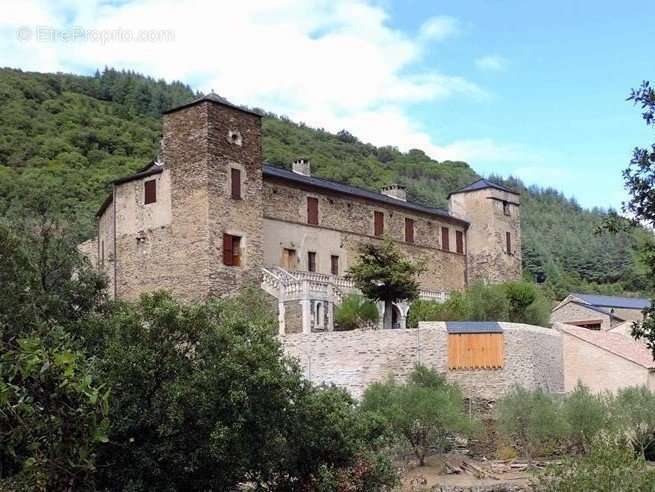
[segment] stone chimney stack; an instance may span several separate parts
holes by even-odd
[[[382,188],[381,193],[390,197],[403,201],[407,201],[406,191],[406,187],[398,184],[392,184]]]
[[[293,162],[292,167],[292,172],[306,176],[311,176],[311,167],[310,160],[305,158],[298,158]]]

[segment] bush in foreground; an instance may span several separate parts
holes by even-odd
[[[497,410],[498,428],[499,435],[511,445],[520,451],[531,467],[532,459],[549,448],[555,447],[564,434],[566,429],[564,421],[560,415],[558,405],[552,396],[540,390],[531,391],[520,387],[515,387],[498,402]]]
[[[584,491],[607,492],[639,492],[655,490],[655,470],[648,466],[641,456],[635,456],[631,449],[601,440],[596,440],[590,448],[590,453],[581,457],[567,458],[559,464],[549,465],[539,478],[535,488],[540,492],[577,492]]]
[[[394,432],[411,446],[420,466],[424,466],[426,457],[429,452],[443,453],[448,447],[449,439],[459,434],[468,434],[474,427],[473,422],[465,415],[463,397],[456,385],[447,383],[443,377],[434,371],[423,366],[417,366],[406,383],[399,383],[393,380],[369,386],[364,395],[362,405],[363,410],[382,416]]]

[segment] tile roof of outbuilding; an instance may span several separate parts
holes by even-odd
[[[415,211],[438,216],[463,225],[468,225],[468,222],[452,215],[446,210],[427,206],[398,199],[376,192],[366,190],[342,183],[312,176],[308,176],[296,173],[287,169],[265,164],[263,168],[264,177],[269,177],[282,179],[296,183],[318,188],[338,193],[351,195]]]
[[[644,344],[638,342],[620,333],[595,330],[558,323],[556,326],[561,331],[623,358],[648,369],[655,369],[655,362],[653,359],[653,355]]]

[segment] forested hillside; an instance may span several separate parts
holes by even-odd
[[[46,209],[66,214],[82,238],[91,234],[94,213],[109,190],[108,181],[137,170],[157,155],[161,126],[159,115],[162,110],[187,101],[196,96],[190,87],[178,82],[168,83],[131,72],[119,72],[108,68],[92,77],[63,74],[27,73],[11,69],[0,69],[0,215],[12,218]],[[518,180],[508,180],[508,184],[521,191],[523,197],[522,218],[526,276],[542,271],[548,275],[548,287],[560,296],[571,290],[614,292],[651,290],[652,283],[637,258],[637,245],[648,237],[643,230],[617,236],[594,235],[595,228],[603,218],[602,210],[585,210],[556,191],[524,186]],[[410,200],[443,207],[448,193],[473,181],[478,175],[464,162],[434,161],[418,148],[404,153],[392,147],[378,147],[363,143],[345,130],[335,134],[315,129],[266,112],[263,122],[264,154],[266,162],[286,166],[298,156],[311,158],[313,174],[376,190],[394,181],[407,186]]]

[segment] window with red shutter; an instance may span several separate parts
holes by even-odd
[[[336,255],[332,255],[331,258],[331,274],[334,275],[338,275],[339,273],[339,257]]]
[[[308,271],[311,272],[315,272],[316,270],[316,252],[308,252]]]
[[[224,265],[229,266],[241,266],[241,247],[240,243],[241,239],[240,237],[227,234],[223,234],[223,261]]]
[[[506,232],[506,253],[509,255],[513,254],[512,253],[512,249],[511,234],[510,232]]]
[[[377,236],[382,236],[384,233],[384,216],[383,212],[375,211],[374,214],[374,235]]]
[[[156,180],[149,180],[144,183],[144,204],[155,203],[157,198],[156,193]]]
[[[442,242],[442,249],[445,251],[450,251],[449,240],[449,228],[445,227],[441,227]]]
[[[462,231],[456,231],[456,249],[457,253],[462,254],[464,254],[464,235]]]
[[[241,200],[241,170],[233,168],[231,170],[231,195],[232,199]]]
[[[405,222],[405,241],[409,243],[414,243],[414,220],[406,217]]]

